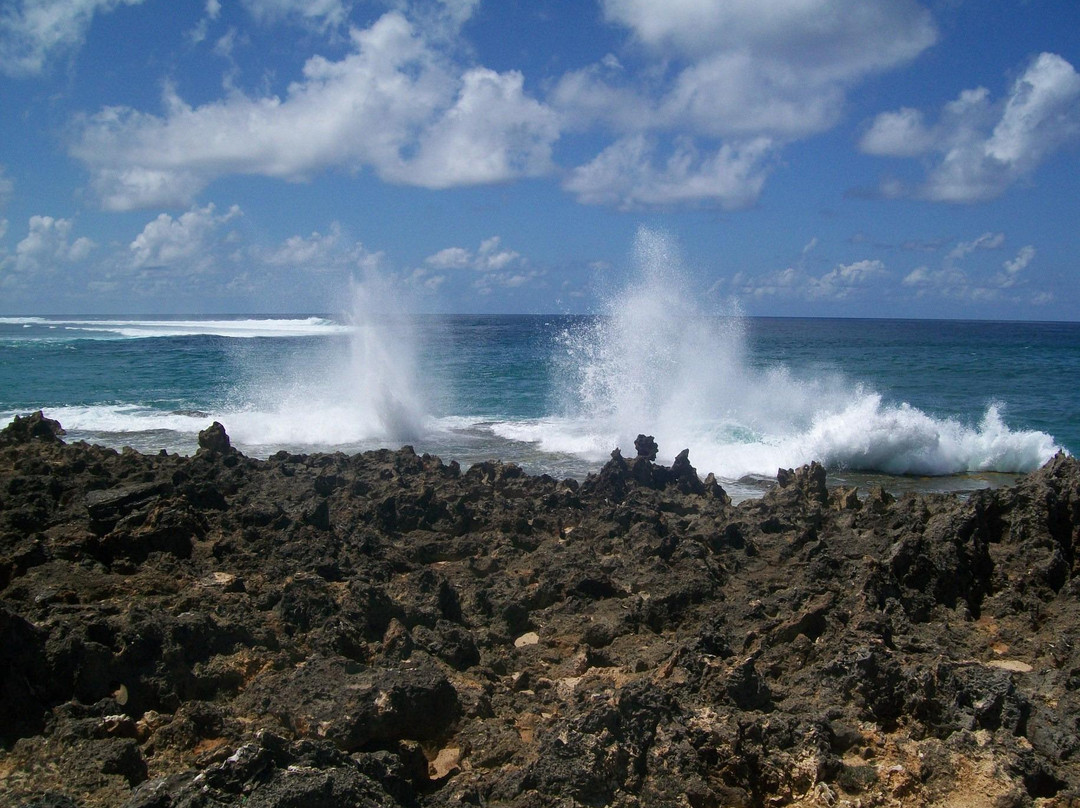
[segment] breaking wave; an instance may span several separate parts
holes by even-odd
[[[933,416],[905,403],[888,403],[882,395],[838,375],[801,377],[783,365],[759,368],[751,363],[746,344],[746,320],[736,311],[703,311],[696,303],[675,247],[666,236],[643,228],[638,234],[635,252],[637,271],[635,279],[607,301],[603,316],[563,334],[553,376],[559,380],[560,413],[547,418],[496,424],[493,431],[507,439],[534,442],[546,450],[602,459],[616,446],[632,450],[634,437],[642,432],[654,435],[667,462],[686,447],[697,469],[728,479],[773,475],[779,467],[794,467],[817,459],[834,468],[900,475],[945,475],[976,471],[1023,472],[1035,469],[1059,450],[1053,438],[1044,432],[1011,430],[1005,423],[1001,404],[989,405],[978,424]]]

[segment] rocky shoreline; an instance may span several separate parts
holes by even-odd
[[[37,414],[15,420],[0,435],[0,805],[43,807],[114,806],[133,808],[408,806],[999,806],[1080,804],[1080,575],[1080,463],[1062,454],[1012,487],[957,496],[832,489],[818,464],[779,473],[776,487],[761,499],[733,505],[714,478],[700,479],[684,452],[670,468],[655,464],[655,445],[643,435],[630,458],[619,454],[583,483],[528,476],[513,464],[481,463],[468,470],[410,450],[247,458],[235,451],[219,424],[203,432],[196,456],[144,455],[61,441],[61,426]]]

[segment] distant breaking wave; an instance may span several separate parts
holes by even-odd
[[[208,320],[200,319],[105,319],[83,318],[15,317],[0,317],[0,325],[21,326],[39,333],[45,329],[56,332],[55,339],[129,339],[198,336],[213,336],[231,338],[270,338],[324,336],[352,333],[353,326],[318,317],[296,318],[261,318]]]

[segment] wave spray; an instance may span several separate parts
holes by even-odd
[[[601,457],[616,446],[629,449],[638,433],[654,434],[661,449],[661,459],[669,462],[680,449],[689,448],[696,468],[733,480],[747,475],[772,476],[779,467],[794,467],[817,459],[834,468],[902,474],[942,475],[972,471],[1029,471],[1039,466],[1058,450],[1051,437],[1042,432],[1012,431],[1004,424],[999,406],[990,404],[978,425],[935,417],[903,403],[889,404],[880,394],[848,380],[839,372],[799,377],[783,365],[756,362],[747,347],[748,321],[737,312],[704,311],[695,301],[675,247],[665,235],[642,228],[635,243],[636,276],[624,289],[611,297],[595,321],[564,334],[555,374],[561,381],[565,417],[536,425],[533,434],[516,437],[537,439],[543,448]]]
[[[416,381],[417,345],[414,324],[387,280],[371,272],[361,281],[351,285],[351,310],[342,316],[347,326],[344,337],[330,340],[322,339],[297,349],[284,366],[258,368],[253,381],[243,387],[243,404],[224,416],[224,423],[237,444],[250,446],[269,445],[367,448],[415,441],[427,430],[427,407]]]

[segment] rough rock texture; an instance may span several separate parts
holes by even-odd
[[[466,471],[410,450],[250,459],[234,451],[219,424],[203,433],[196,456],[145,455],[61,442],[59,425],[35,414],[0,432],[0,805],[165,808],[225,806],[680,806],[1065,805],[1080,800],[1080,580],[1077,576],[1080,464],[1061,455],[1014,487],[959,497],[829,489],[819,465],[779,472],[777,486],[762,499],[733,506],[715,479],[700,480],[684,451],[670,469],[649,460],[656,446],[643,435],[633,460],[618,453],[584,483],[529,476],[513,465],[485,462]]]

